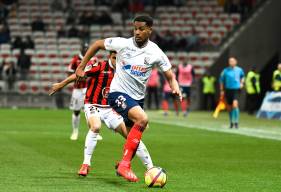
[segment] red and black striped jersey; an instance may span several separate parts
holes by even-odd
[[[75,72],[77,68],[81,62],[82,60],[82,56],[80,55],[75,55],[72,59],[68,67],[68,72],[72,73],[76,73]],[[75,81],[74,83],[74,87],[75,89],[79,89],[86,88],[87,87],[86,82],[86,80],[83,80],[79,81]]]
[[[84,103],[87,104],[94,104],[98,106],[109,106],[107,102],[107,99],[109,92],[110,85],[114,75],[114,71],[113,66],[108,62],[110,61],[104,61],[100,62],[89,62],[86,67],[85,69],[85,73],[88,78],[87,79],[87,89]]]

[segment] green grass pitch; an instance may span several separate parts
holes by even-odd
[[[0,109],[0,192],[17,192],[21,191],[30,192],[113,192],[167,191],[176,192],[202,192],[262,192],[281,191],[281,121],[260,120],[242,113],[241,120],[241,128],[237,130],[228,130],[227,113],[222,114],[217,121],[211,117],[210,113],[204,112],[192,112],[187,118],[177,117],[172,114],[164,118],[160,112],[148,112],[150,119],[150,128],[144,133],[143,140],[149,149],[155,165],[163,167],[167,171],[168,179],[167,185],[162,189],[151,189],[146,187],[144,183],[144,175],[145,169],[136,157],[133,162],[133,169],[140,179],[139,183],[130,183],[115,175],[114,168],[115,161],[121,158],[124,140],[118,135],[103,126],[102,131],[103,141],[99,142],[93,157],[93,165],[90,175],[85,178],[78,178],[76,173],[82,161],[83,156],[84,140],[87,130],[85,120],[82,113],[79,140],[74,142],[69,140],[71,128],[71,111],[64,110],[21,109],[17,110],[7,109]]]

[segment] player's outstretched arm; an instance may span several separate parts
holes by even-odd
[[[170,70],[164,72],[164,74],[172,90],[172,93],[178,96],[180,100],[181,102],[182,100],[182,94],[179,88],[178,82],[177,81],[175,77],[175,75],[173,75],[173,73],[171,69],[168,69]]]
[[[62,81],[58,83],[54,83],[51,88],[49,92],[49,94],[50,96],[54,94],[58,91],[60,90],[67,85],[72,82],[76,80],[76,76],[77,75],[73,74],[71,75]]]
[[[76,70],[76,73],[75,71],[77,78],[77,80],[81,80],[81,78],[83,78],[85,74],[84,69],[86,65],[93,56],[101,49],[105,50],[104,41],[105,40],[98,40],[94,42],[87,51],[80,64]]]

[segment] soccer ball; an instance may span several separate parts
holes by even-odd
[[[167,178],[166,171],[160,167],[153,167],[149,169],[145,172],[145,184],[149,187],[164,187],[167,181]]]

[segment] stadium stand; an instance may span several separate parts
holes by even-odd
[[[79,33],[86,28],[89,30],[89,38],[92,42],[97,39],[102,38],[121,35],[127,37],[131,36],[132,32],[131,24],[134,13],[125,14],[121,11],[115,11],[114,5],[97,5],[91,0],[73,0],[71,4],[68,4],[64,1],[58,5],[50,0],[18,0],[17,6],[10,6],[10,13],[6,19],[10,30],[11,42],[13,42],[18,37],[24,38],[30,36],[35,45],[35,49],[26,49],[26,53],[32,57],[32,63],[29,74],[30,84],[27,82],[17,82],[18,93],[47,93],[46,89],[46,84],[61,80],[66,77],[66,68],[73,55],[79,53],[81,42],[85,37]],[[233,13],[229,14],[224,12],[224,8],[218,4],[217,0],[187,0],[182,2],[181,6],[169,5],[162,5],[155,7],[148,5],[144,5],[144,12],[152,14],[155,19],[155,23],[154,27],[156,31],[152,39],[158,42],[160,46],[167,54],[173,64],[177,64],[188,60],[194,67],[197,75],[202,75],[218,56],[217,48],[221,43],[235,27],[239,25],[241,18],[240,13]],[[2,58],[17,60],[19,49],[12,49],[11,43],[3,43],[0,48]],[[44,27],[38,30],[32,30],[33,22],[38,19]],[[77,34],[72,34],[70,38],[68,32],[72,26],[76,26],[77,30]],[[97,55],[100,59],[105,59],[105,52],[102,52]],[[91,22],[81,22],[89,17]],[[165,46],[169,41],[169,47]],[[92,22],[91,19],[97,17]],[[171,38],[169,39],[167,33]]]

